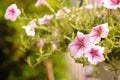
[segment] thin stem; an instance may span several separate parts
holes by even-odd
[[[56,15],[55,11],[54,10],[48,3],[49,2],[45,2],[45,4],[49,9],[52,13],[53,12],[54,15]]]
[[[118,75],[116,70],[115,73],[114,80],[118,80]]]

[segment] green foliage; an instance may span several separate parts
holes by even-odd
[[[46,67],[44,64],[44,61],[49,60],[47,59],[51,57],[51,53],[49,53],[52,47],[50,43],[50,39],[51,34],[53,34],[50,30],[51,28],[47,26],[44,26],[39,29],[36,29],[36,34],[37,34],[36,38],[30,37],[27,36],[22,26],[27,25],[28,21],[33,20],[31,19],[36,18],[44,16],[46,14],[52,14],[52,13],[46,6],[36,7],[34,6],[37,0],[30,1],[28,0],[4,0],[0,2],[0,38],[1,36],[0,43],[0,49],[1,53],[0,60],[1,61],[0,66],[1,64],[0,71],[0,79],[3,80],[43,80],[47,80],[48,75]],[[64,57],[60,55],[56,55],[56,54],[50,59],[55,63],[53,63],[55,76],[56,80],[57,80],[67,79],[66,75],[62,74],[61,71],[63,72],[68,69],[66,69],[66,65],[64,61]],[[10,20],[5,20],[4,17],[5,11],[10,4],[13,4],[11,3],[15,3],[22,12],[21,16],[14,22],[8,21]],[[47,38],[48,40],[43,48],[43,49],[38,48],[36,45],[40,38],[44,38],[43,37]],[[54,9],[56,11],[58,10],[57,3],[58,5],[58,1],[56,0],[55,1],[47,0],[48,2]],[[27,59],[31,59],[30,60],[31,65],[35,63],[36,67],[33,68],[33,65],[31,68],[27,63]],[[45,55],[41,55],[42,52],[40,51],[44,51]],[[53,53],[58,53],[59,52],[55,52]],[[61,63],[62,65],[62,70],[61,67]],[[57,60],[55,59],[59,59],[60,60]],[[49,35],[49,37],[46,36]]]
[[[0,14],[0,18],[2,21],[1,25],[2,25],[1,33],[2,40],[0,41],[2,46],[2,57],[5,57],[5,63],[9,63],[12,66],[16,65],[14,70],[10,68],[11,72],[6,72],[8,80],[19,80],[23,79],[27,80],[31,79],[40,80],[46,80],[47,70],[46,71],[45,61],[50,60],[48,59],[52,60],[56,80],[62,80],[67,79],[66,75],[64,75],[66,67],[64,63],[64,57],[63,53],[67,52],[68,50],[68,44],[75,38],[77,31],[81,32],[85,34],[89,34],[93,27],[94,27],[100,24],[107,23],[108,23],[109,31],[107,38],[101,40],[98,44],[98,45],[103,46],[105,47],[105,51],[104,54],[106,61],[104,62],[111,64],[113,68],[106,68],[106,70],[117,71],[119,68],[116,62],[118,60],[120,60],[119,50],[120,44],[120,31],[119,14],[119,10],[114,11],[113,15],[111,15],[107,9],[103,8],[97,9],[99,8],[94,8],[91,10],[85,8],[81,9],[81,7],[77,6],[71,6],[70,1],[66,0],[54,0],[56,1],[47,0],[47,1],[49,5],[44,5],[37,7],[35,7],[35,0],[32,2],[28,0],[24,1],[16,0],[11,1],[9,0],[5,0],[9,2],[7,3],[6,3],[2,0],[0,4],[5,4],[4,6],[0,6],[3,9],[0,9],[1,13]],[[3,16],[7,7],[7,6],[12,3],[16,3],[21,11],[22,13],[15,23],[14,22],[6,21],[4,20]],[[35,29],[35,35],[34,37],[30,36],[27,36],[25,32],[22,28],[25,24],[26,26],[29,21],[34,21],[37,23],[37,27]],[[47,14],[51,14],[54,15],[49,24],[47,24],[43,25],[39,24],[38,18],[42,17]],[[84,66],[89,64],[87,60],[83,57],[82,58],[78,58],[74,60],[78,63],[82,63],[83,65]],[[38,47],[37,44],[38,43],[40,39],[45,39],[44,45],[42,47]],[[2,64],[1,62],[2,67],[1,69],[9,67],[8,65],[4,66],[4,58],[2,58]],[[56,15],[58,9],[62,10],[62,14],[60,17]],[[69,13],[65,12],[64,7],[69,7],[70,11]],[[25,60],[29,65],[32,67],[27,67],[29,66],[25,64]],[[18,68],[20,69],[17,70],[17,66],[21,65],[23,66],[19,67]],[[7,45],[12,45],[12,47],[11,48]],[[9,55],[9,59],[6,59],[8,55]],[[7,32],[3,32],[2,29],[6,31]],[[6,45],[2,44],[3,41]],[[12,55],[11,57],[11,53],[13,53]],[[59,68],[64,67],[61,69]]]

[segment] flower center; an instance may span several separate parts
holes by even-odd
[[[9,12],[10,10],[10,14],[14,15],[15,11],[14,9],[10,9]]]
[[[98,55],[97,54],[98,50],[96,50],[92,48],[91,52],[89,53],[93,55],[92,56]]]
[[[84,46],[83,42],[80,42],[80,46]]]
[[[102,31],[101,27],[99,27],[97,31],[97,36],[100,36]]]
[[[116,4],[119,4],[120,2],[120,0],[116,0]]]
[[[34,28],[31,27],[29,30],[29,31],[34,32]]]
[[[118,4],[120,3],[120,0],[111,0],[113,3]]]
[[[79,43],[80,47],[84,47],[84,38],[80,39],[79,38]]]

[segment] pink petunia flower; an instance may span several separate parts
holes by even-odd
[[[37,25],[36,24],[34,21],[30,21],[27,26],[23,26],[23,29],[25,29],[27,35],[30,36],[35,36],[35,29]]]
[[[76,58],[80,58],[87,50],[90,46],[91,45],[90,40],[90,39],[89,35],[84,35],[83,33],[79,32],[78,32],[76,37],[74,41],[71,42],[68,46],[68,47],[70,50],[72,54],[72,56],[74,56]]]
[[[66,15],[68,15],[66,14],[71,12],[71,10],[69,8],[65,7],[63,7],[63,9],[57,11],[56,16],[59,17],[64,17]]]
[[[41,48],[43,47],[46,41],[45,37],[44,39],[43,37],[42,40],[41,38],[37,44],[38,47]]]
[[[101,39],[102,38],[108,37],[107,36],[109,31],[108,27],[108,23],[104,23],[104,24],[99,25],[95,27],[93,27],[93,28],[89,35],[90,35],[91,39],[91,40],[94,44],[98,43]]]
[[[49,24],[50,21],[53,17],[53,15],[46,15],[42,18],[39,18],[39,24]]]
[[[91,4],[87,4],[87,5],[79,8],[80,10],[84,10],[85,9],[90,10],[94,8],[95,7]]]
[[[120,7],[120,0],[103,0],[103,6],[109,9],[116,9]]]
[[[37,0],[36,5],[35,3],[36,8],[38,6],[40,6],[46,3],[46,0]]]
[[[15,21],[17,18],[21,13],[22,12],[18,9],[16,4],[11,4],[7,9],[5,15],[4,14],[5,19],[13,21]]]
[[[102,1],[103,3],[103,0],[90,0],[90,3],[96,7],[97,7],[101,8],[103,5]]]
[[[104,53],[104,47],[96,46],[97,45],[92,45],[92,47],[88,49],[88,51],[89,52],[85,53],[85,55],[88,59],[88,60],[90,63],[95,65],[96,64],[99,62],[101,62],[105,60],[103,53]]]

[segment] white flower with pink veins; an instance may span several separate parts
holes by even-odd
[[[91,42],[95,44],[96,44],[97,42],[98,44],[101,39],[102,38],[106,38],[108,34],[109,30],[108,27],[108,23],[104,23],[104,24],[97,25],[97,26],[92,28],[92,30],[89,35],[90,35],[91,39]]]
[[[85,53],[85,55],[88,59],[88,60],[90,63],[95,65],[99,62],[103,62],[105,59],[103,53],[104,55],[104,47],[98,46],[97,46],[93,44],[92,47],[91,47],[87,50],[89,51]]]
[[[120,0],[103,0],[103,6],[109,9],[115,9],[120,8]]]
[[[73,57],[74,55],[74,58],[81,58],[79,57],[83,56],[84,53],[87,52],[88,48],[91,46],[90,37],[89,35],[84,35],[83,33],[79,32],[78,32],[76,37],[75,37],[74,41],[71,42],[68,46],[68,47],[72,54]]]

